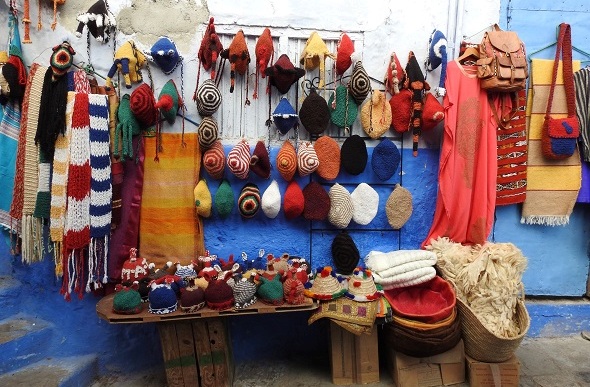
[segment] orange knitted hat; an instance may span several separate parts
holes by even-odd
[[[243,31],[240,29],[236,34],[228,49],[221,51],[220,56],[225,59],[228,59],[231,65],[230,80],[230,93],[233,92],[235,84],[235,73],[243,75],[247,73],[250,60],[250,56]]]
[[[258,96],[258,84],[259,76],[265,79],[266,75],[264,72],[270,62],[271,62],[274,55],[274,49],[272,37],[269,28],[265,28],[263,32],[258,39],[255,47],[256,63],[256,68],[255,72],[256,76],[256,82],[253,97],[255,100]],[[268,88],[267,91],[268,94]]]
[[[296,151],[292,143],[287,139],[283,144],[277,156],[276,161],[276,165],[278,170],[281,175],[287,182],[292,180],[297,169],[297,156]]]
[[[336,178],[340,169],[340,148],[337,142],[332,138],[328,136],[322,136],[315,142],[314,147],[319,161],[319,165],[316,171],[319,176],[326,180],[332,180]]]
[[[299,216],[303,213],[304,209],[304,201],[305,201],[303,193],[298,183],[294,180],[289,183],[285,192],[284,196],[284,200],[283,207],[285,215],[287,219],[293,219]]]

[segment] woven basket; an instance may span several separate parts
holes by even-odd
[[[512,356],[530,327],[530,318],[523,300],[518,300],[516,310],[514,317],[521,333],[517,336],[510,338],[501,337],[491,332],[485,327],[474,313],[471,308],[464,303],[458,298],[456,303],[460,317],[463,337],[465,345],[465,353],[472,358],[481,362],[496,363],[507,361]]]

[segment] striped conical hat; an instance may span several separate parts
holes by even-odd
[[[197,109],[199,113],[202,117],[211,116],[217,111],[220,106],[222,101],[222,97],[221,93],[215,84],[212,80],[208,79],[203,82],[199,87],[197,91],[196,97],[196,101]]]

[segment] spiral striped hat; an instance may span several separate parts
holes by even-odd
[[[235,146],[228,154],[227,159],[227,165],[231,172],[238,178],[243,180],[247,178],[249,173],[250,157],[250,146],[246,140],[243,140]]]
[[[242,189],[240,195],[238,199],[238,208],[241,215],[245,218],[251,218],[255,216],[260,208],[260,204],[261,200],[260,193],[258,186],[252,183],[246,183]]]
[[[233,289],[235,302],[235,308],[242,309],[254,304],[257,300],[256,294],[257,288],[256,284],[253,281],[246,278],[243,278],[236,282]]]
[[[198,140],[201,148],[206,149],[210,148],[213,144],[218,138],[218,125],[214,118],[210,117],[204,117],[200,124],[198,128]]]
[[[336,227],[342,229],[347,227],[352,219],[354,211],[353,204],[350,194],[346,188],[337,183],[329,189],[330,205],[330,210],[328,216],[329,222]]]
[[[222,97],[221,93],[213,80],[207,79],[200,85],[197,91],[196,98],[196,103],[198,112],[202,117],[211,116],[217,111],[220,106],[222,101]]]
[[[319,165],[319,160],[317,156],[316,152],[313,146],[310,142],[303,142],[299,144],[297,152],[297,164],[299,175],[303,177],[312,173],[316,171]]]
[[[222,144],[220,140],[216,140],[207,151],[204,152],[203,157],[203,167],[207,172],[213,179],[218,180],[222,178],[224,173],[225,165],[225,158],[224,149]]]
[[[361,61],[359,61],[355,64],[348,86],[349,92],[359,106],[363,102],[369,94],[371,90],[370,78],[364,68]]]
[[[156,101],[152,90],[148,84],[143,83],[131,93],[130,100],[130,108],[133,114],[140,123],[147,127],[154,125],[158,118],[159,114],[156,108]]]
[[[294,147],[292,143],[287,139],[283,144],[277,156],[276,163],[277,168],[282,177],[287,181],[291,181],[292,180],[297,169],[297,155]]]

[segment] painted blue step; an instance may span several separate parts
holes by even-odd
[[[51,339],[53,334],[53,324],[49,322],[36,317],[20,313],[0,321],[0,373],[4,373],[24,366],[31,363],[39,360],[45,355],[43,351]]]
[[[3,319],[16,313],[17,313],[19,308],[17,300],[20,290],[21,286],[21,282],[17,280],[11,276],[0,275],[0,319]]]
[[[91,385],[98,375],[98,358],[95,354],[58,358],[47,358],[19,369],[0,375],[0,386],[18,386],[37,387],[46,386],[69,387],[85,387]]]

